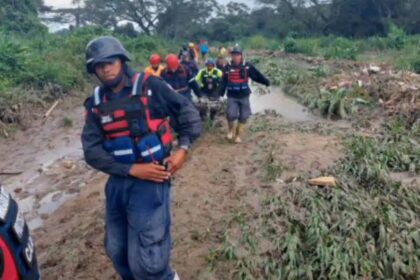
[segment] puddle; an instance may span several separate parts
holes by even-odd
[[[40,204],[41,206],[37,211],[40,215],[45,214],[49,215],[56,211],[61,205],[69,199],[76,196],[78,194],[62,194],[64,193],[57,191],[59,192],[54,192],[49,194],[41,200]]]
[[[43,226],[43,221],[41,217],[39,216],[38,216],[33,219],[29,221],[27,221],[28,228],[32,231],[39,228]]]
[[[280,88],[276,87],[271,87],[271,94],[262,94],[264,95],[253,93],[251,96],[251,106],[253,113],[263,113],[267,110],[273,110],[275,111],[286,119],[292,121],[311,121],[317,119],[314,115],[309,112],[307,108],[300,104],[293,98],[286,95]]]
[[[26,198],[22,200],[18,201],[19,207],[24,214],[27,219],[27,223],[30,230],[34,230],[38,228],[43,226],[43,216],[47,216],[52,214],[59,208],[68,200],[77,196],[77,193],[71,194],[64,193],[61,191],[57,191],[46,194],[38,203],[34,195]]]

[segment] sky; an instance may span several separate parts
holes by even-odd
[[[54,8],[68,8],[73,6],[72,4],[72,0],[44,0],[44,4],[48,6],[52,6]],[[217,0],[218,2],[222,4],[226,4],[232,1],[245,3],[249,6],[254,6],[254,0]],[[59,30],[63,28],[63,27],[67,27],[67,25],[64,25],[55,23],[51,23],[47,25],[52,33]]]

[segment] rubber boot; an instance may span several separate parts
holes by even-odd
[[[237,127],[236,122],[228,122],[228,128],[229,130],[227,135],[227,139],[231,141],[231,139],[232,141],[236,132]]]
[[[237,144],[242,143],[242,139],[245,131],[245,124],[241,123],[239,123],[237,127],[236,132],[235,143]]]

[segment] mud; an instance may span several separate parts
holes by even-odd
[[[338,158],[340,149],[335,136],[323,136],[298,132],[292,127],[286,131],[259,132],[255,133],[249,132],[244,145],[234,145],[224,140],[224,127],[205,134],[195,145],[191,157],[181,172],[176,175],[173,186],[173,247],[172,265],[184,279],[218,279],[208,270],[206,258],[209,253],[209,249],[220,244],[227,217],[239,207],[259,207],[259,191],[269,186],[262,179],[261,166],[269,151],[264,148],[278,143],[285,148],[275,155],[288,167],[283,179],[274,182],[268,187],[275,189],[283,187],[288,177],[306,173],[322,172],[322,168],[331,164]],[[67,202],[44,221],[44,226],[35,232],[37,247],[44,279],[117,279],[111,264],[105,254],[103,247],[104,207],[103,186],[106,179],[105,175],[97,173],[94,179],[90,181],[77,197]],[[277,116],[270,119],[287,127],[289,121]],[[310,151],[297,157],[299,151]],[[258,121],[265,116],[255,116]],[[289,148],[293,150],[293,154],[288,153]]]
[[[34,229],[42,226],[43,220],[51,214],[69,199],[75,197],[91,176],[94,171],[87,167],[83,160],[80,139],[81,127],[83,123],[83,110],[81,106],[77,106],[82,102],[78,99],[70,99],[58,107],[53,113],[51,117],[46,119],[35,119],[27,129],[14,133],[11,139],[3,139],[0,143],[0,153],[2,157],[0,164],[0,171],[18,171],[23,173],[13,176],[0,176],[0,180],[15,197],[24,213],[30,228]]]
[[[172,208],[173,220],[173,246],[172,265],[183,279],[221,279],[208,268],[209,249],[217,247],[223,242],[223,233],[232,216],[240,209],[252,209],[258,214],[261,198],[313,176],[326,175],[327,169],[340,159],[342,149],[339,138],[352,129],[348,124],[331,122],[315,117],[293,99],[283,94],[281,90],[275,88],[270,95],[252,95],[253,112],[258,113],[251,118],[244,144],[238,145],[228,143],[224,137],[226,129],[225,124],[210,129],[194,146],[190,159],[174,179]],[[35,120],[30,128],[0,142],[0,171],[23,171],[19,176],[1,176],[0,180],[18,200],[28,222],[33,231],[43,279],[118,279],[103,248],[104,217],[104,200],[103,189],[107,176],[92,169],[84,163],[79,139],[83,120],[81,100],[73,101],[59,106],[48,120]],[[266,181],[267,162],[274,162],[278,167],[277,174],[271,174],[272,180]],[[64,118],[71,120],[72,126],[63,126]],[[407,174],[397,174],[402,180],[407,178]]]
[[[214,128],[203,136],[194,147],[191,157],[182,171],[175,177],[173,191],[173,233],[174,247],[172,260],[173,266],[184,279],[204,279],[213,277],[208,269],[206,258],[210,248],[220,243],[226,215],[244,204],[257,209],[259,204],[258,189],[264,187],[262,166],[271,146],[278,145],[282,147],[276,156],[286,168],[275,183],[278,189],[289,177],[315,170],[320,171],[337,159],[338,151],[335,137],[298,132],[295,128],[300,126],[299,121],[305,121],[307,126],[316,127],[315,118],[294,100],[284,95],[278,88],[269,95],[254,95],[252,99],[254,112],[277,112],[273,116],[255,115],[248,126],[260,121],[275,122],[285,129],[267,132],[254,132],[250,130],[243,145],[234,145],[224,140],[225,127]],[[80,138],[84,115],[79,100],[59,105],[48,120],[39,119],[34,121],[30,128],[14,134],[12,139],[1,140],[0,153],[4,155],[0,166],[0,170],[22,171],[21,175],[0,177],[1,181],[16,197],[34,235],[42,272],[44,279],[117,279],[111,264],[103,250],[104,204],[103,188],[107,176],[91,169],[83,161]],[[72,126],[62,126],[70,121]]]

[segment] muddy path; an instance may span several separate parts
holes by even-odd
[[[269,96],[253,96],[253,110],[258,113],[250,121],[246,141],[241,145],[230,144],[224,138],[226,128],[223,120],[214,128],[206,132],[195,145],[190,159],[180,173],[176,175],[173,186],[173,248],[172,263],[183,279],[221,279],[213,274],[208,265],[210,250],[223,242],[224,228],[237,210],[247,208],[258,210],[261,197],[274,193],[285,185],[301,179],[302,174],[317,176],[322,174],[323,170],[340,158],[339,135],[330,131],[333,123],[314,117],[303,107],[276,88]],[[83,111],[79,100],[60,105],[49,120],[36,120],[33,126],[25,131],[15,134],[13,139],[5,139],[0,145],[0,152],[5,156],[0,165],[0,170],[16,170],[24,172],[17,176],[2,176],[1,180],[18,200],[34,234],[43,279],[117,279],[111,264],[107,258],[103,249],[104,207],[103,187],[107,176],[91,169],[84,163],[79,139],[83,118]],[[268,183],[267,177],[274,177],[274,183]],[[261,127],[271,127],[268,131]],[[348,129],[340,127],[341,132]]]

